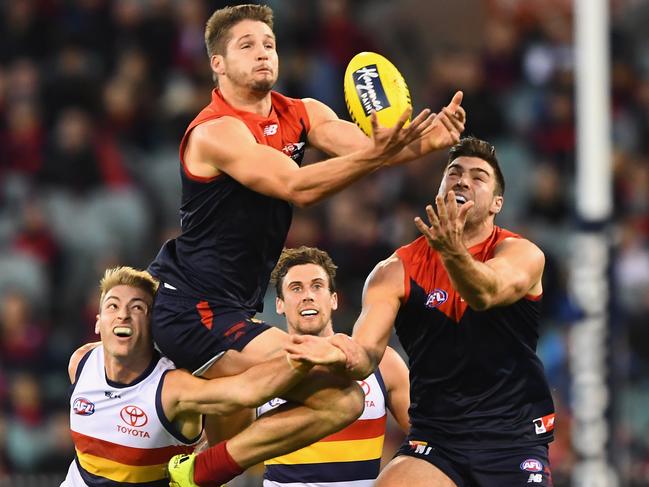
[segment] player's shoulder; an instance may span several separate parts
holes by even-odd
[[[245,143],[256,143],[255,138],[242,119],[232,115],[227,115],[204,122],[196,126],[189,135],[188,144],[198,149],[204,148],[212,150],[228,150],[228,148],[234,148]]]
[[[494,255],[513,252],[525,254],[528,258],[533,259],[545,260],[545,255],[541,248],[533,242],[519,235],[511,235],[505,237],[496,244],[494,251]]]
[[[91,342],[83,345],[73,352],[70,358],[68,366],[68,372],[71,383],[75,383],[79,365],[83,358],[87,356],[90,352],[99,346],[102,342]]]
[[[398,289],[402,286],[404,275],[404,267],[401,257],[394,252],[392,255],[376,264],[376,265],[368,277],[367,282],[367,287],[388,287]]]

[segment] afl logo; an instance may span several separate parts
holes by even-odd
[[[520,466],[521,470],[527,471],[530,472],[539,472],[543,470],[543,466],[541,462],[539,460],[535,459],[527,459],[521,463]]]
[[[367,382],[363,381],[360,381],[358,382],[362,389],[366,397],[367,396],[368,396],[371,390],[370,386]]]
[[[427,299],[425,305],[430,308],[436,308],[443,304],[443,303],[447,301],[448,296],[447,292],[442,289],[436,288],[432,292],[428,294]]]
[[[92,415],[95,411],[95,404],[91,402],[85,398],[79,397],[74,400],[72,408],[75,414],[86,416]]]
[[[127,424],[133,427],[142,427],[147,424],[148,418],[145,412],[137,406],[130,405],[123,408],[120,412],[120,416],[123,421]]]

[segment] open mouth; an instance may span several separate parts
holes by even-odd
[[[455,199],[458,205],[462,205],[467,202],[467,198],[466,197],[462,195],[456,194]]]
[[[318,314],[318,311],[314,309],[304,309],[306,310],[302,310],[300,313],[301,316],[306,317],[314,316]]]
[[[113,332],[116,336],[125,338],[128,337],[132,336],[133,332],[132,328],[125,326],[118,326],[114,328],[113,327]]]

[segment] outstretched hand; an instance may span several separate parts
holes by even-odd
[[[379,124],[376,112],[371,112],[372,136],[373,147],[370,157],[383,160],[387,163],[399,153],[404,148],[414,141],[422,137],[429,130],[434,119],[429,109],[423,109],[406,127],[405,125],[412,112],[412,108],[408,107],[400,117],[394,126],[390,127],[384,127]]]
[[[452,253],[460,251],[464,248],[463,239],[464,228],[468,213],[473,207],[475,203],[472,201],[468,201],[459,207],[455,197],[454,191],[449,191],[446,200],[443,195],[437,195],[436,199],[437,215],[430,204],[426,208],[430,225],[428,225],[419,217],[415,217],[415,224],[418,229],[427,240],[429,245],[434,249],[441,253]]]
[[[443,108],[440,112],[434,115],[432,122],[423,133],[422,136],[427,138],[433,150],[443,149],[451,146],[459,142],[461,134],[464,130],[466,121],[466,112],[461,105],[463,98],[463,91],[457,91],[448,105]]]
[[[347,362],[347,358],[344,352],[339,348],[335,346],[326,338],[308,335],[291,335],[289,344],[284,346],[289,358],[294,361],[316,365],[345,366]]]

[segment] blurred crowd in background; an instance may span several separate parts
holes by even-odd
[[[0,0],[0,482],[9,485],[59,485],[74,454],[68,431],[68,358],[77,345],[98,339],[94,333],[99,278],[108,265],[147,266],[164,240],[178,233],[179,176],[178,144],[188,122],[209,102],[212,80],[203,40],[204,24],[212,11],[231,2],[200,0]],[[494,142],[507,180],[506,204],[496,222],[537,242],[546,253],[544,316],[539,349],[559,408],[555,441],[550,449],[556,486],[568,486],[573,456],[570,439],[569,327],[578,314],[566,290],[569,243],[575,224],[573,183],[575,171],[574,58],[571,0],[353,0],[268,0],[274,10],[280,62],[278,90],[292,97],[317,97],[348,119],[341,90],[345,66],[355,53],[368,49],[385,54],[401,70],[410,86],[415,109],[440,109],[457,89],[464,90],[468,122],[466,133]],[[611,317],[612,450],[624,486],[649,485],[649,67],[649,0],[612,0],[611,9],[613,152],[615,213],[611,233],[614,249],[611,277],[616,298]],[[336,330],[350,332],[360,306],[361,287],[370,269],[397,247],[417,237],[413,220],[435,196],[446,154],[442,152],[403,167],[382,171],[321,204],[296,211],[287,246],[312,245],[328,250],[339,267],[340,309],[334,317]],[[274,295],[269,293],[263,319],[282,324],[274,312]],[[249,473],[238,484],[259,485],[259,478]],[[395,430],[387,436],[390,449],[401,439]],[[308,151],[307,160],[318,161],[324,155]]]

